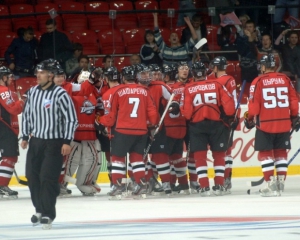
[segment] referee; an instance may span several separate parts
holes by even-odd
[[[31,136],[27,155],[26,168],[26,175],[31,195],[32,202],[35,208],[36,212],[31,219],[33,225],[37,225],[41,223],[44,229],[51,229],[52,223],[56,216],[56,212],[55,207],[56,203],[56,199],[59,194],[60,190],[58,182],[63,162],[63,156],[68,155],[71,149],[70,144],[77,126],[77,119],[73,104],[66,91],[62,88],[55,85],[53,81],[57,63],[55,60],[50,59],[43,61],[37,65],[36,70],[37,81],[38,85],[29,89],[22,119],[22,136],[23,140],[20,146],[24,149],[27,148],[29,137]]]

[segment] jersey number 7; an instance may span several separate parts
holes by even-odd
[[[133,104],[133,108],[131,113],[130,116],[130,117],[135,118],[137,118],[137,113],[140,101],[140,99],[138,98],[129,98],[129,104]]]

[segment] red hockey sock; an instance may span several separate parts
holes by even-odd
[[[188,184],[187,173],[186,175],[187,165],[185,159],[183,159],[181,154],[174,154],[170,156],[170,160],[174,163],[173,164],[179,184],[185,185],[183,184]]]
[[[214,161],[214,169],[215,175],[214,179],[215,185],[224,185],[224,180],[225,162],[225,152],[220,152],[212,151],[212,153]]]
[[[286,177],[288,167],[287,156],[287,151],[284,149],[276,149],[275,148],[274,153],[275,162],[274,162],[276,170],[277,176],[282,175]]]
[[[229,178],[231,177],[232,169],[233,159],[231,155],[232,147],[231,147],[226,151],[225,162],[225,168],[224,179]]]
[[[148,160],[146,167],[146,181],[148,182],[151,177],[153,177],[153,170],[151,166],[151,164]]]
[[[2,156],[2,160],[0,163],[0,186],[8,186],[9,183],[13,174],[15,164],[17,161],[18,157],[8,157]]]
[[[135,181],[138,185],[141,181],[141,178],[144,178],[145,180],[145,165],[143,160],[143,156],[144,155],[133,152],[134,153],[130,153],[130,157],[129,158],[132,166],[133,174]]]
[[[117,184],[117,180],[120,184],[122,178],[126,178],[125,171],[126,170],[125,165],[125,157],[119,157],[112,155],[112,170],[111,174],[112,178],[112,182],[113,184]]]
[[[201,188],[208,187],[209,187],[209,181],[207,171],[208,167],[207,166],[207,160],[206,162],[207,156],[207,151],[197,151],[193,153],[195,154],[194,155],[196,167],[196,171],[199,179],[199,183],[201,187]]]
[[[261,164],[264,177],[265,181],[270,181],[270,177],[273,176],[274,176],[274,158],[272,149],[267,151],[259,151],[258,156],[258,160],[259,160]]]
[[[153,154],[152,155],[152,160],[156,165],[157,170],[162,182],[170,182],[170,169],[169,158],[167,154],[163,153],[155,153]]]

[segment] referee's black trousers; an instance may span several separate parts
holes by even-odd
[[[54,220],[56,216],[56,212],[55,207],[56,203],[56,199],[60,192],[60,188],[58,182],[63,162],[63,157],[61,153],[61,149],[63,144],[63,139],[40,139],[32,137],[29,142],[29,148],[27,153],[26,170],[26,176],[28,180],[28,185],[30,190],[32,202],[35,208],[37,213],[41,213],[43,217],[48,217]]]

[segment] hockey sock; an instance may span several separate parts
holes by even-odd
[[[2,160],[0,163],[0,186],[8,186],[9,183],[13,174],[14,167],[16,162],[17,162],[18,157],[8,157],[2,156]]]
[[[153,172],[153,175],[156,179],[158,176],[158,171],[156,165],[156,164],[153,160],[152,162],[152,157],[150,160],[151,168]]]
[[[214,169],[215,175],[214,179],[215,185],[224,185],[224,181],[225,163],[225,152],[222,152],[212,151],[212,155],[214,160]]]
[[[178,179],[179,184],[185,185],[183,184],[188,184],[187,174],[186,173],[187,169],[187,165],[185,159],[183,159],[181,154],[174,154],[170,156],[170,159],[173,163],[176,174],[176,175]]]
[[[128,164],[127,171],[129,178],[133,179],[132,178],[134,177],[132,169],[132,165],[131,162]]]
[[[175,185],[177,181],[177,178],[173,163],[170,163],[170,184],[174,184]]]
[[[275,162],[274,162],[276,170],[277,176],[280,175],[282,175],[286,177],[288,167],[287,156],[287,151],[284,149],[276,149],[275,148],[274,153]]]
[[[198,175],[196,170],[196,166],[195,162],[194,153],[192,153],[190,152],[187,164],[188,168],[189,176],[189,180],[192,181],[196,181],[197,183],[198,179]]]
[[[207,151],[195,151],[194,154],[196,169],[197,174],[199,179],[199,183],[201,187],[202,188],[209,187],[209,181],[207,171],[208,173],[207,160],[206,162],[207,156]]]
[[[163,153],[155,153],[153,154],[152,155],[152,160],[156,165],[157,170],[162,182],[170,182],[170,169],[169,158],[167,154]]]
[[[143,156],[140,154],[133,152],[134,153],[130,153],[130,160],[132,167],[134,178],[136,183],[139,184],[141,178],[145,178],[145,165],[143,161]]]
[[[120,183],[119,180],[119,179],[126,178],[125,171],[125,157],[119,157],[112,155],[112,183],[115,184]]]
[[[153,172],[150,161],[148,161],[146,167],[147,171],[146,169],[146,181],[148,182],[151,177],[153,177]]]
[[[270,181],[270,177],[274,175],[274,162],[273,151],[271,150],[267,150],[269,151],[259,151],[258,155],[258,159],[261,163],[263,173],[265,181]]]
[[[231,147],[226,151],[225,162],[225,168],[224,179],[229,178],[230,178],[232,170],[233,159],[231,155],[231,153],[232,147]]]

